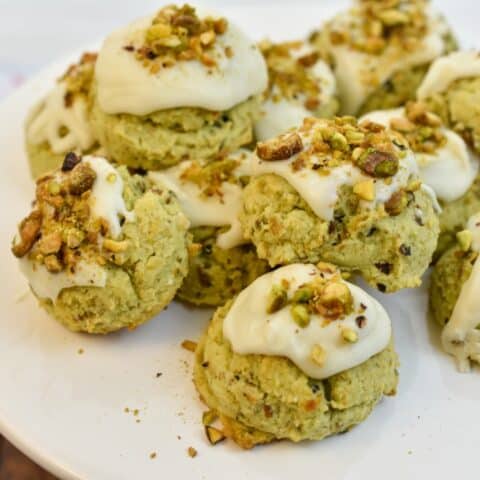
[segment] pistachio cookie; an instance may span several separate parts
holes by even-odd
[[[455,242],[457,233],[461,231],[467,223],[470,217],[480,210],[480,176],[477,176],[472,184],[465,194],[459,198],[443,206],[442,211],[439,217],[440,221],[440,234],[437,247],[436,258]],[[452,183],[455,183],[455,177],[451,177]]]
[[[341,103],[341,112],[345,114],[361,114],[373,110],[395,108],[414,98],[416,90],[426,73],[431,62],[442,55],[456,48],[456,43],[450,30],[443,17],[431,8],[429,0],[396,0],[392,1],[356,0],[350,9],[337,15],[333,20],[329,21],[316,37],[317,47],[331,56],[334,66]]]
[[[480,299],[479,295],[480,279],[480,264],[478,257],[480,250],[480,214],[476,213],[468,221],[465,230],[458,233],[455,244],[444,253],[435,266],[432,276],[430,290],[430,303],[433,316],[436,322],[443,327],[442,336],[442,343],[444,350],[455,358],[460,371],[468,371],[472,362],[480,363]]]
[[[174,167],[161,171],[149,173],[148,178],[154,185],[168,189],[175,195],[192,225],[193,243],[190,250],[189,273],[178,293],[178,298],[183,301],[197,305],[212,306],[221,306],[268,269],[267,262],[258,258],[254,247],[244,239],[238,217],[241,210],[242,192],[250,174],[252,153],[246,150],[240,150],[208,164],[198,161],[186,161]]]
[[[71,330],[92,333],[108,333],[124,328],[133,328],[145,322],[165,308],[172,299],[187,273],[188,259],[188,221],[181,211],[174,197],[166,190],[148,191],[146,183],[142,177],[130,175],[125,167],[116,168],[100,157],[87,156],[82,158],[72,153],[66,156],[61,169],[42,177],[37,181],[36,196],[32,212],[19,224],[19,233],[13,242],[12,251],[19,260],[19,264],[41,306],[57,320]]]
[[[95,53],[84,53],[78,63],[71,65],[68,69],[58,80],[54,87],[41,102],[32,109],[26,122],[26,147],[32,176],[36,178],[61,166],[66,153],[73,151],[81,154],[93,151],[96,146],[95,136],[90,124],[88,99],[92,84],[94,68],[97,56]]]
[[[393,347],[390,319],[381,305],[361,289],[343,280],[338,270],[331,265],[323,264],[318,266],[294,264],[276,270],[257,279],[234,299],[217,310],[206,332],[197,347],[194,371],[194,381],[201,398],[223,423],[224,434],[244,448],[283,439],[294,441],[319,440],[330,435],[347,431],[365,419],[384,395],[395,395],[398,379],[398,359]]]
[[[440,234],[436,256],[442,253],[454,239],[457,232],[462,229],[470,216],[480,210],[480,180],[476,177],[478,172],[478,160],[460,135],[445,127],[440,117],[432,113],[423,102],[409,102],[405,108],[372,112],[364,116],[363,118],[383,125],[399,132],[405,136],[414,153],[419,169],[419,174],[422,181],[434,190],[442,209],[440,216]]]
[[[269,86],[263,97],[261,114],[255,125],[255,133],[256,139],[262,141],[285,132],[292,127],[297,127],[302,124],[304,118],[311,116],[322,117],[331,117],[337,113],[339,104],[336,94],[336,83],[334,75],[329,66],[312,47],[309,43],[303,41],[287,42],[275,44],[264,40],[259,45],[267,63],[269,76]]]
[[[476,152],[480,154],[480,111],[478,107],[480,100],[480,57],[477,51],[462,51],[452,53],[434,62],[417,92],[418,99],[425,101],[432,110],[439,114],[447,125],[461,135],[465,140]]]
[[[96,69],[92,119],[101,144],[115,161],[135,168],[158,170],[192,158],[212,159],[222,152],[234,150],[253,141],[253,122],[259,110],[259,96],[266,89],[268,82],[267,68],[259,50],[245,34],[225,18],[203,15],[187,4],[182,7],[171,5],[160,10],[157,14],[138,21],[111,34],[105,41],[99,53]]]
[[[352,117],[342,117],[331,120],[307,118],[301,128],[258,145],[252,169],[252,178],[243,193],[243,210],[240,216],[244,236],[256,246],[259,257],[268,260],[271,266],[300,262],[329,261],[348,271],[359,272],[367,282],[384,292],[391,292],[404,288],[418,286],[435,250],[439,230],[438,219],[435,212],[436,200],[430,189],[425,189],[419,179],[414,155],[402,135],[372,122],[359,123]]]

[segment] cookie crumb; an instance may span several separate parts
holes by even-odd
[[[225,434],[220,430],[216,428],[209,426],[205,426],[205,432],[208,439],[211,445],[215,445],[225,440],[226,438]]]
[[[150,459],[155,459],[157,457],[157,453],[156,452],[152,452],[150,455]]]
[[[79,348],[77,352],[80,356],[81,355],[84,353],[84,349],[83,348]]]
[[[197,451],[196,449],[190,446],[187,451],[189,456],[192,458],[196,457],[198,452]]]
[[[185,350],[187,350],[191,352],[195,352],[197,345],[197,343],[193,341],[187,339],[183,341],[181,345]]]

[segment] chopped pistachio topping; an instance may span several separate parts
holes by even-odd
[[[390,122],[390,128],[400,133],[405,137],[413,151],[417,153],[422,153],[431,154],[446,144],[447,140],[442,128],[442,120],[435,114],[428,111],[426,105],[420,102],[408,102],[405,107],[405,117],[394,118]]]
[[[223,198],[222,184],[226,183],[237,184],[241,185],[241,179],[234,173],[241,161],[228,158],[224,158],[204,165],[200,162],[194,161],[183,171],[180,177],[182,181],[193,183],[201,190],[204,197],[210,197],[217,196]]]
[[[292,297],[292,302],[295,303],[307,303],[313,298],[314,294],[314,290],[311,286],[305,285],[303,285],[295,291]]]
[[[123,241],[118,241],[106,238],[103,242],[103,247],[108,250],[115,253],[125,252],[128,248],[129,244],[129,242],[125,240]]]
[[[426,13],[428,0],[359,0],[356,5],[349,13],[351,20],[343,23],[332,21],[329,28],[330,41],[334,45],[346,45],[355,50],[372,55],[381,55],[388,46],[393,46],[404,51],[410,52],[421,47],[421,42],[429,32],[428,18]]]
[[[406,188],[407,191],[410,192],[414,192],[420,189],[422,185],[422,181],[418,179],[417,179],[410,181]]]
[[[375,198],[375,187],[373,179],[367,179],[359,182],[353,186],[353,191],[357,196],[363,200],[369,201],[373,201]]]
[[[358,341],[358,335],[356,331],[350,328],[343,328],[342,331],[342,337],[346,342],[350,343],[354,343]]]
[[[302,151],[303,147],[302,139],[298,133],[294,132],[289,132],[263,142],[258,142],[256,149],[256,153],[262,160],[269,161],[285,160]]]
[[[328,175],[331,169],[346,163],[354,164],[366,174],[375,178],[385,178],[394,176],[398,172],[400,159],[404,156],[404,152],[407,148],[407,143],[402,135],[373,122],[365,121],[360,123],[353,117],[345,116],[332,119],[324,119],[306,118],[300,128],[296,131],[289,132],[264,142],[259,142],[256,151],[259,158],[266,161],[272,161],[285,160],[297,156],[291,163],[291,167],[295,172],[305,168],[316,170],[321,175]]]
[[[328,322],[341,319],[353,312],[353,297],[347,284],[343,281],[341,273],[337,268],[328,264],[321,264],[320,273],[312,281],[299,286],[289,297],[288,286],[284,285],[274,285],[269,293],[267,301],[267,313],[274,313],[290,305],[290,313],[295,323],[302,328],[309,326],[311,315],[320,315]]]
[[[472,244],[473,236],[471,231],[469,230],[464,230],[462,231],[457,233],[456,237],[460,247],[465,252],[469,250]]]
[[[88,258],[102,265],[110,261],[121,265],[125,260],[125,255],[129,247],[128,241],[120,239],[110,239],[109,225],[105,220],[91,216],[89,200],[96,177],[95,172],[88,163],[81,161],[81,157],[74,154],[68,154],[60,171],[46,175],[37,180],[36,197],[32,211],[19,225],[19,237],[12,247],[12,252],[19,258],[27,256],[29,260],[44,266],[51,274],[67,270],[73,273],[78,262],[82,259]]]
[[[325,363],[327,355],[325,350],[322,346],[318,345],[314,345],[310,354],[311,360],[319,366],[322,367]]]
[[[400,215],[403,211],[409,204],[409,194],[403,189],[401,189],[394,193],[393,193],[389,200],[385,203],[384,207],[386,212],[391,216],[396,216]]]
[[[225,18],[215,18],[211,17],[201,18],[197,15],[196,8],[186,4],[181,7],[169,5],[161,9],[155,16],[145,34],[144,44],[137,48],[132,45],[125,45],[125,50],[134,54],[137,60],[154,74],[165,68],[170,68],[180,61],[188,61],[197,60],[207,67],[211,68],[217,66],[217,56],[214,50],[218,37],[224,34],[229,26]],[[233,50],[227,46],[224,53],[228,59],[234,54]]]
[[[310,322],[310,314],[309,310],[307,306],[300,303],[298,304],[293,304],[290,311],[293,318],[295,322],[299,326],[303,328],[307,327]]]
[[[349,314],[353,308],[353,298],[347,285],[340,279],[337,281],[329,281],[326,285],[318,287],[316,294],[312,303],[312,307],[320,314],[326,318],[334,320]]]
[[[217,412],[214,410],[208,410],[203,413],[202,418],[202,422],[204,426],[208,426],[215,422],[217,420],[218,416]]]
[[[79,62],[70,66],[67,70],[58,80],[66,85],[66,92],[64,98],[65,107],[70,107],[76,98],[81,97],[85,99],[88,97],[93,79],[95,63],[97,58],[97,53],[87,53],[83,54]]]
[[[266,97],[275,102],[285,99],[290,100],[295,100],[302,98],[306,109],[314,112],[320,105],[319,97],[321,93],[321,79],[317,78],[312,72],[312,68],[320,59],[319,53],[313,51],[299,57],[298,53],[304,46],[304,42],[300,41],[274,44],[268,41],[263,41],[258,45],[266,61],[269,73],[269,86],[266,92]]]
[[[286,289],[282,286],[278,285],[274,285],[269,293],[267,301],[267,306],[266,310],[268,314],[274,313],[280,310],[287,305],[288,301],[288,293]]]
[[[205,432],[210,444],[215,445],[219,443],[224,440],[225,440],[226,437],[224,433],[220,430],[214,427],[209,426],[205,426]]]

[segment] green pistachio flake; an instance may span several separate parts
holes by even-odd
[[[473,236],[470,230],[464,230],[462,231],[457,233],[456,237],[458,242],[461,249],[466,252],[470,249],[472,242],[472,238]]]
[[[267,308],[266,310],[268,314],[274,313],[282,309],[287,304],[288,300],[288,294],[286,289],[278,285],[274,285],[271,290],[268,296],[267,303]]]
[[[377,150],[373,148],[370,148],[360,156],[356,162],[359,167],[366,173],[372,176],[383,178],[392,176],[396,174],[399,168],[399,161],[396,155],[392,153]]]
[[[302,286],[297,289],[294,293],[292,298],[292,302],[295,303],[306,303],[313,298],[314,293],[313,288],[312,288],[308,286]]]
[[[329,144],[336,150],[344,151],[348,149],[348,143],[347,139],[342,133],[338,132],[334,132],[332,136],[329,139]]]
[[[215,421],[218,417],[217,411],[213,410],[208,410],[203,413],[202,418],[202,422],[204,426],[208,426],[215,422]]]
[[[51,195],[57,195],[59,194],[61,190],[61,186],[55,181],[51,181],[48,186],[48,190]]]
[[[310,314],[308,309],[306,305],[300,304],[293,304],[290,310],[292,317],[296,324],[302,328],[304,328],[308,326],[310,322]]]
[[[382,23],[389,27],[397,25],[408,24],[409,18],[407,14],[396,9],[388,9],[380,12],[378,16]]]
[[[354,130],[347,130],[345,134],[349,144],[356,145],[361,144],[364,140],[366,135],[362,132]]]
[[[346,342],[351,343],[356,343],[358,340],[358,334],[353,329],[349,328],[343,328],[342,331],[342,337]]]

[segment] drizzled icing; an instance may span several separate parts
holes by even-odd
[[[383,52],[378,55],[365,53],[354,49],[347,45],[329,45],[329,50],[333,57],[335,66],[334,71],[336,76],[338,89],[342,103],[342,114],[356,114],[371,93],[391,77],[396,72],[430,62],[441,55],[445,48],[444,36],[448,30],[444,20],[440,15],[429,8],[426,13],[428,20],[428,32],[412,52],[400,50],[397,46],[388,44]],[[355,15],[355,11],[337,16],[331,23],[330,29],[348,30],[353,28],[349,25],[357,25],[362,22],[361,17]]]
[[[206,226],[222,227],[227,226],[231,227],[225,232],[221,233],[217,236],[217,244],[220,248],[227,249],[237,246],[245,242],[238,216],[242,208],[242,189],[239,184],[226,181],[220,185],[222,195],[205,196],[198,185],[181,177],[192,164],[192,161],[185,161],[178,165],[162,171],[150,172],[149,177],[153,183],[168,189],[174,193],[178,200],[183,211],[191,223],[191,227]],[[228,159],[238,160],[239,164],[233,173],[237,177],[251,174],[250,168],[252,153],[246,150],[242,150],[230,155]]]
[[[45,99],[36,106],[32,111],[27,122],[27,140],[33,144],[40,144],[47,141],[54,154],[59,154],[74,150],[81,151],[88,150],[95,142],[88,118],[88,108],[86,100],[82,97],[76,97],[71,105],[67,105],[65,99],[67,87],[64,81],[59,81]]]
[[[90,287],[105,287],[107,276],[106,270],[96,263],[88,263],[84,261],[78,262],[73,272],[67,270],[57,273],[52,273],[48,271],[44,265],[35,263],[25,257],[19,260],[20,269],[27,279],[29,284],[36,296],[43,299],[49,299],[55,302],[62,290],[73,287],[87,286]]]
[[[82,159],[86,163],[95,171],[96,177],[90,198],[90,205],[93,216],[104,219],[108,222],[110,235],[113,239],[117,237],[121,234],[121,220],[122,216],[126,221],[134,221],[134,213],[127,210],[123,196],[123,180],[117,171],[108,161],[101,157],[87,156]]]
[[[126,45],[137,47],[143,43],[146,30],[152,22],[153,16],[139,20],[113,33],[105,41],[98,56],[96,71],[99,104],[103,111],[110,114],[128,113],[135,115],[146,115],[156,111],[172,108],[189,107],[196,107],[214,111],[228,110],[252,96],[260,94],[266,89],[268,81],[265,62],[258,49],[248,37],[230,22],[227,31],[216,39],[215,54],[216,68],[208,68],[198,61],[180,61],[171,67],[162,69],[156,73],[149,72],[130,52],[125,50]],[[234,54],[230,59],[225,51],[228,46]]]
[[[438,198],[446,202],[454,201],[464,195],[474,181],[478,171],[478,161],[470,151],[462,138],[450,129],[442,128],[441,130],[446,140],[445,144],[430,154],[415,151],[415,156],[419,169],[419,175],[422,181],[431,187]],[[359,120],[369,120],[390,128],[391,119],[406,118],[404,108],[371,112]]]
[[[420,100],[427,98],[435,94],[445,91],[454,81],[465,78],[480,76],[480,57],[478,52],[472,51],[461,51],[452,53],[436,60],[431,66],[421,85],[417,91],[417,98]]]
[[[135,217],[134,212],[128,211],[123,198],[123,181],[117,170],[102,157],[86,156],[81,161],[89,166],[96,174],[88,199],[90,214],[93,218],[101,218],[108,224],[109,238],[115,238],[120,235],[122,228],[122,219],[126,221],[133,221]],[[54,302],[63,289],[79,286],[85,286],[104,287],[107,279],[107,270],[92,259],[86,260],[81,258],[73,265],[68,265],[60,272],[51,272],[42,264],[27,256],[23,256],[19,261],[20,269],[26,277],[34,293],[41,298],[49,298]],[[61,183],[63,174],[59,171],[52,177],[52,181],[57,180]],[[102,248],[104,238],[99,234],[98,247]]]
[[[456,358],[458,369],[462,372],[466,372],[470,370],[470,360],[480,363],[480,312],[480,263],[477,257],[470,275],[466,282],[462,286],[461,291],[453,310],[451,317],[443,329],[441,338],[444,350]],[[480,212],[468,219],[467,229],[471,234],[472,238],[471,249],[475,252],[480,253]]]
[[[223,326],[223,334],[230,343],[234,352],[242,355],[251,354],[281,356],[289,359],[311,378],[323,379],[361,364],[387,347],[391,338],[391,324],[388,315],[380,303],[357,286],[344,282],[348,286],[353,298],[353,312],[339,320],[325,322],[323,317],[317,314],[312,316],[309,325],[301,329],[293,320],[289,308],[285,307],[269,315],[266,309],[269,294],[273,286],[281,284],[283,280],[288,282],[288,295],[300,286],[313,280],[320,275],[320,271],[313,265],[293,264],[276,270],[260,277],[238,295],[225,318]],[[312,360],[311,353],[316,345],[323,349],[326,359],[322,366]],[[358,339],[355,343],[344,342],[341,330],[346,328],[353,332]],[[365,322],[361,328],[358,322],[359,312],[362,312]]]
[[[258,176],[264,174],[275,174],[285,179],[298,193],[312,209],[317,216],[326,221],[332,220],[335,206],[338,200],[339,191],[342,186],[352,186],[358,182],[371,179],[372,178],[363,173],[361,169],[351,163],[346,163],[330,169],[328,174],[324,175],[311,168],[294,169],[293,164],[299,155],[294,155],[287,160],[273,161],[264,161],[256,156],[253,160],[251,170],[252,176]],[[417,174],[417,167],[413,153],[407,149],[404,157],[399,160],[399,168],[397,173],[388,179],[374,178],[375,198],[372,202],[362,200],[362,207],[367,208],[373,208],[378,205],[387,202],[396,191],[407,185],[411,176]],[[311,133],[304,133],[299,131],[304,147],[308,148],[312,140]]]

